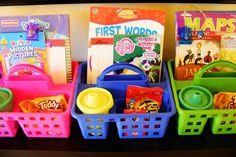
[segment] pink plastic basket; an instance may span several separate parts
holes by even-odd
[[[33,137],[56,138],[65,138],[69,137],[70,133],[70,127],[71,121],[70,112],[72,103],[74,100],[73,96],[77,77],[78,73],[78,63],[74,61],[72,65],[73,73],[73,79],[72,83],[62,84],[54,84],[50,76],[37,67],[28,65],[18,65],[11,69],[5,78],[2,78],[0,82],[0,86],[8,88],[12,90],[13,94],[13,112],[0,112],[0,137],[13,137],[16,135],[19,124],[22,129],[27,137]],[[64,94],[66,101],[67,99],[68,106],[66,111],[61,113],[23,113],[18,105],[20,101],[28,99],[33,99],[37,97],[50,96],[59,95]],[[20,70],[25,70],[23,69],[27,69],[35,72],[38,75],[14,75],[14,73]]]

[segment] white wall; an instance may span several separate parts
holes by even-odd
[[[122,7],[128,7],[152,9],[162,9],[166,10],[166,27],[165,31],[164,52],[164,59],[166,60],[174,57],[175,47],[174,35],[175,29],[175,20],[174,16],[176,11],[180,10],[184,10],[184,8],[189,4],[185,4],[177,3],[179,4],[171,3],[147,3],[133,4],[135,3],[125,4],[114,3],[112,4],[77,4],[55,5],[45,5],[23,6],[0,6],[0,16],[8,16],[27,15],[31,14],[32,9],[37,8],[34,14],[42,15],[45,14],[55,14],[54,12],[44,8],[50,8],[48,9],[56,10],[60,13],[65,14],[70,14],[70,31],[71,37],[72,55],[72,59],[78,61],[85,61],[87,57],[88,24],[89,20],[89,10],[90,6],[94,5],[98,6],[99,5],[105,6]],[[193,4],[203,10],[236,10],[236,4]]]

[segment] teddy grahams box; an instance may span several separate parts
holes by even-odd
[[[159,82],[161,77],[162,54],[161,51],[162,46],[161,45],[161,37],[157,35],[115,35],[114,38],[114,49],[113,53],[114,57],[114,62],[117,63],[125,62],[128,63],[135,65],[145,72],[149,79],[149,82]],[[126,70],[121,72],[124,74],[132,73],[132,72],[128,70]]]
[[[236,36],[236,11],[209,11],[205,12],[193,11],[187,12],[176,12],[176,57],[175,61],[176,65],[175,72],[175,76],[177,80],[189,80],[193,79],[194,73],[198,71],[201,67],[215,60],[223,59],[224,60],[228,60],[236,63],[236,55],[235,40],[234,36]],[[214,71],[221,70],[226,69],[222,68],[220,69],[214,69]]]
[[[97,7],[91,7],[90,11],[89,34],[88,41],[89,39],[88,55],[87,82],[88,84],[95,83],[97,78],[104,69],[113,64],[113,39],[114,35],[119,34],[128,34],[151,35],[160,35],[162,38],[161,42],[163,42],[165,23],[165,11],[161,10],[142,9],[132,8],[121,8],[105,7],[99,6]]]

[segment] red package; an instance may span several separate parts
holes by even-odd
[[[138,86],[129,86],[127,87],[126,98],[126,105],[127,109],[125,109],[124,113],[157,113],[160,109],[162,102],[163,89],[159,87],[155,87],[151,88]]]

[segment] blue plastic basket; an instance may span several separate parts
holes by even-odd
[[[78,108],[75,101],[72,107],[71,114],[77,120],[83,136],[86,139],[106,139],[108,134],[109,126],[110,122],[115,122],[117,127],[118,133],[120,138],[160,138],[164,136],[169,122],[170,117],[171,117],[175,114],[176,110],[175,106],[168,74],[167,68],[165,64],[163,64],[163,81],[160,83],[154,83],[150,84],[150,87],[161,87],[164,89],[163,102],[159,113],[152,114],[146,113],[148,114],[123,114],[123,110],[125,107],[125,99],[116,99],[114,106],[109,112],[109,114],[82,114]],[[85,84],[86,80],[87,72],[87,63],[80,64],[77,82],[75,93],[75,99],[79,93],[85,89],[96,85]]]

